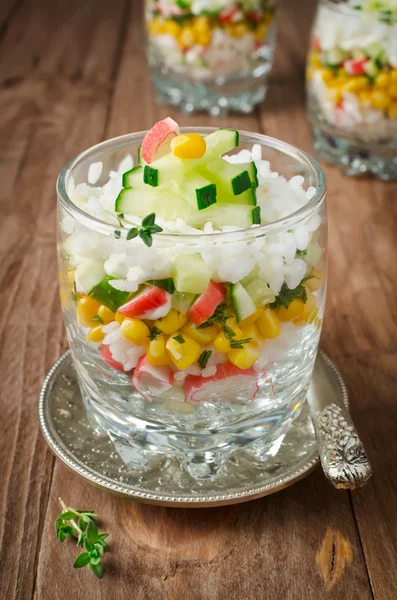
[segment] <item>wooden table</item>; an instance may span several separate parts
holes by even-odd
[[[93,488],[67,469],[51,454],[38,428],[37,398],[44,375],[66,347],[58,296],[55,248],[56,197],[54,187],[57,173],[72,156],[100,140],[130,131],[141,130],[169,114],[184,124],[210,124],[265,132],[312,151],[304,104],[304,60],[314,0],[279,2],[279,34],[276,61],[267,102],[250,117],[232,116],[216,121],[202,115],[187,117],[155,104],[143,52],[141,2],[128,0],[2,0],[0,9],[0,153],[1,234],[0,239],[1,422],[0,599],[169,600],[310,600],[322,597],[334,600],[397,599],[396,363],[397,353],[397,283],[396,184],[344,178],[335,168],[325,167],[329,186],[330,248],[330,285],[322,345],[341,370],[350,392],[352,412],[376,473],[368,487],[350,494],[330,488],[320,469],[290,489],[247,504],[207,510],[157,508],[113,497]],[[111,553],[106,556],[104,579],[96,580],[89,570],[73,571],[76,547],[57,542],[53,522],[59,511],[58,495],[70,504],[96,509],[110,537]]]

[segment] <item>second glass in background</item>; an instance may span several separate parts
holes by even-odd
[[[245,0],[238,2],[227,0],[146,0],[147,52],[158,102],[176,105],[184,112],[192,112],[196,110],[205,110],[216,116],[229,109],[247,113],[266,96],[267,77],[272,65],[275,37],[273,21],[273,0]]]

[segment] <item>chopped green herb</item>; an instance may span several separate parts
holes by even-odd
[[[248,338],[240,340],[236,340],[232,339],[230,342],[230,345],[232,349],[243,349],[243,345],[248,343],[253,339],[251,338]]]
[[[93,322],[98,322],[98,323],[102,324],[104,323],[101,317],[99,316],[101,315],[97,315],[90,321]]]
[[[209,359],[212,353],[212,351],[210,350],[204,350],[200,355],[197,362],[200,367],[200,368],[204,369],[207,365]]]
[[[148,336],[151,341],[157,339],[162,332],[161,331],[161,330],[156,327],[153,327],[150,331],[150,332],[149,336]]]
[[[203,323],[197,327],[203,329],[212,326],[216,322],[221,324],[225,324],[227,320],[231,318],[231,314],[225,311],[229,306],[227,303],[223,302],[219,304],[212,316]]]
[[[286,283],[283,284],[278,296],[274,302],[270,304],[270,308],[279,309],[282,305],[287,309],[292,301],[295,299],[299,299],[306,304],[307,298],[307,290],[305,286],[301,282],[296,288],[292,289],[288,288]]]
[[[181,335],[180,333],[175,336],[173,336],[173,340],[174,338],[178,343],[182,344],[185,343],[185,340],[182,334]]]
[[[296,257],[300,257],[308,255],[307,254],[307,249],[303,250],[297,250],[296,253]]]
[[[225,324],[222,324],[221,328],[223,333],[224,333],[225,337],[229,340],[236,336],[236,334],[230,327]]]

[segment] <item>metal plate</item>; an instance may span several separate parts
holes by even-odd
[[[133,471],[126,466],[109,438],[92,427],[87,417],[70,354],[66,352],[55,364],[44,381],[39,400],[39,417],[42,430],[47,442],[56,455],[70,468],[91,483],[107,491],[148,503],[161,505],[198,507],[226,505],[247,501],[276,492],[291,485],[304,477],[315,468],[319,460],[317,445],[308,406],[306,402],[299,416],[290,427],[281,445],[266,462],[261,462],[242,450],[235,451],[215,479],[199,482],[190,478],[175,459],[166,458],[159,466],[146,473]],[[332,383],[336,395],[348,406],[347,390],[340,374],[327,355],[320,350],[312,378],[320,377],[319,360],[326,368],[326,372]]]

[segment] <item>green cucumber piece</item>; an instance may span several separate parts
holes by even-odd
[[[199,210],[202,210],[217,202],[217,189],[216,184],[212,183],[204,177],[196,173],[193,173],[186,176],[184,189],[186,198],[190,204]]]
[[[233,164],[221,158],[216,158],[201,168],[203,175],[212,181],[217,184],[218,188],[228,194],[237,196],[242,194],[251,188],[256,188],[258,185],[257,170],[254,162],[238,164]]]
[[[249,274],[244,278],[240,280],[240,283],[246,288],[248,284],[258,279],[259,275],[259,268],[257,264],[255,264],[255,265]]]
[[[116,200],[115,207],[116,212],[138,216],[142,218],[153,212],[159,217],[172,221],[179,217],[188,222],[192,209],[188,203],[179,194],[167,187],[152,189],[146,186],[144,189],[130,188],[123,189]]]
[[[171,294],[173,294],[175,290],[175,286],[172,278],[165,278],[167,279],[155,280],[149,280],[145,283],[147,283],[154,286],[159,287]]]
[[[90,297],[99,302],[115,313],[119,307],[126,303],[131,294],[128,292],[118,290],[111,286],[109,282],[118,278],[108,276],[91,290]]]
[[[239,134],[237,130],[221,128],[205,137],[206,145],[206,151],[203,158],[203,162],[208,162],[209,159],[221,156],[223,154],[232,150],[238,146],[239,142]]]
[[[144,182],[153,187],[163,185],[175,179],[178,180],[182,180],[186,172],[188,165],[192,160],[187,161],[174,157],[172,153],[170,153],[154,161],[149,165],[144,165]]]
[[[143,166],[137,166],[124,173],[122,179],[122,183],[124,188],[141,188],[144,186],[143,175]]]
[[[76,271],[78,281],[82,287],[85,293],[90,294],[93,288],[101,282],[106,276],[106,274],[103,261],[95,259],[88,259],[83,262],[77,266]]]
[[[251,315],[256,311],[256,307],[254,303],[245,288],[239,283],[231,285],[230,294],[233,309],[235,313],[237,322],[239,322],[247,318]]]
[[[217,203],[217,204],[191,215],[189,220],[189,224],[195,227],[201,227],[210,221],[215,228],[219,229],[223,226],[235,226],[242,229],[249,229],[256,221],[256,209],[260,207],[253,207],[249,205],[231,204],[223,204]]]
[[[184,293],[176,292],[172,295],[171,302],[171,307],[177,310],[182,314],[186,315],[189,309],[196,297],[196,295],[191,293]]]
[[[139,146],[137,152],[137,160],[139,165],[142,165],[143,163],[143,159],[141,155],[141,148],[143,147]]]
[[[205,263],[200,254],[183,254],[176,256],[174,263],[174,273],[173,277],[176,290],[179,292],[183,292],[191,294],[201,294],[206,290],[210,282],[212,274],[211,268]]]
[[[256,206],[253,210],[252,208],[252,224],[261,224],[261,210],[260,206]]]
[[[143,175],[143,179],[144,183],[153,187],[157,187],[159,184],[159,172],[157,168],[154,168],[149,165],[145,165]]]
[[[253,302],[257,306],[262,306],[271,303],[275,301],[275,296],[271,290],[266,282],[262,279],[257,278],[251,281],[244,285],[244,287]]]
[[[237,196],[229,193],[224,192],[220,192],[217,197],[217,201],[222,204],[226,203],[243,205],[256,206],[257,202],[256,195],[256,188],[250,188],[241,194]]]

